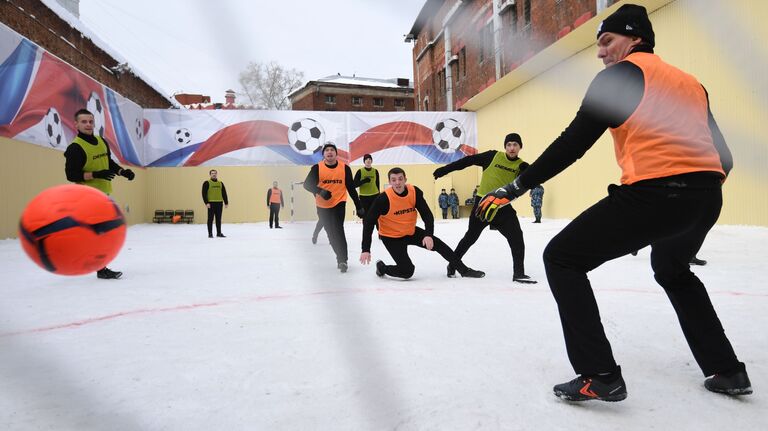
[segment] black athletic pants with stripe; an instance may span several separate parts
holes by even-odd
[[[346,202],[342,202],[331,208],[323,208],[317,207],[317,211],[319,219],[319,225],[325,228],[327,234],[332,248],[336,256],[337,263],[347,262],[348,258],[348,249],[347,242],[344,230],[344,226]]]
[[[385,265],[385,274],[390,276],[409,279],[414,273],[415,267],[407,252],[407,247],[411,245],[425,248],[422,242],[427,232],[417,226],[413,235],[398,238],[380,237],[382,242],[394,260],[396,265]],[[465,272],[467,268],[458,256],[454,253],[452,249],[437,237],[432,236],[433,242],[433,247],[432,251],[439,253],[443,258],[454,266],[460,274]]]
[[[617,365],[606,337],[593,291],[586,274],[606,262],[651,245],[651,263],[655,279],[665,291],[676,313],[689,347],[705,376],[734,369],[740,365],[702,282],[690,271],[689,262],[702,244],[708,232],[718,219],[722,204],[720,178],[715,173],[699,173],[642,181],[632,185],[608,186],[608,196],[583,212],[550,241],[544,252],[544,262],[549,285],[558,305],[568,356],[576,373],[586,375],[615,371]]]
[[[493,220],[489,223],[481,220],[474,214],[481,197],[476,196],[472,212],[469,218],[468,229],[464,236],[460,241],[456,247],[455,253],[461,259],[469,249],[478,239],[485,228],[490,225],[494,226],[506,239],[512,254],[513,262],[513,275],[521,275],[525,274],[524,264],[525,248],[522,232],[516,212],[511,205],[504,206],[497,213]]]

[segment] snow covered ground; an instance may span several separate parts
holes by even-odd
[[[95,276],[63,277],[46,273],[26,258],[16,240],[0,240],[0,430],[616,430],[768,430],[768,278],[768,228],[716,226],[698,256],[710,262],[693,270],[703,279],[739,358],[746,363],[756,394],[738,399],[710,393],[703,388],[703,378],[689,351],[668,300],[651,276],[647,249],[608,263],[591,274],[603,320],[628,386],[629,396],[624,402],[568,404],[552,396],[551,386],[575,376],[567,360],[555,304],[546,283],[540,256],[545,244],[567,221],[546,220],[541,225],[522,218],[527,246],[527,273],[541,281],[536,286],[511,283],[511,259],[505,240],[496,232],[486,231],[464,260],[470,266],[488,272],[483,280],[445,278],[445,263],[436,253],[410,248],[417,272],[411,281],[376,278],[373,267],[359,265],[360,223],[347,222],[351,271],[340,275],[324,233],[316,246],[309,243],[313,222],[287,224],[283,230],[269,230],[265,223],[224,226],[225,239],[208,239],[203,225],[141,225],[130,227],[125,247],[110,267],[125,272],[122,280],[97,280]],[[435,233],[453,247],[466,229],[466,220],[438,221]],[[373,257],[392,262],[378,240],[374,240]]]

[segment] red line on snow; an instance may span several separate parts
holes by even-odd
[[[168,312],[187,311],[198,309],[217,307],[227,305],[274,300],[302,298],[325,295],[345,294],[350,293],[427,292],[439,290],[435,288],[363,288],[342,289],[295,294],[279,294],[201,303],[190,304],[168,307],[131,310],[54,325],[12,332],[0,333],[0,338],[47,332],[58,330],[76,328],[94,323],[131,316],[145,314],[155,314]],[[663,290],[652,290],[621,288],[594,289],[598,292],[641,293],[650,294],[662,294]],[[713,295],[742,296],[755,297],[768,297],[766,293],[752,293],[733,291],[713,291],[708,294]],[[490,290],[510,292],[544,292],[549,293],[549,289],[544,289],[529,287],[510,287],[508,288],[496,288]]]
[[[283,299],[290,299],[347,293],[374,293],[404,291],[407,289],[383,288],[370,289],[358,288],[352,289],[344,289],[294,294],[280,294],[211,302],[190,304],[168,307],[141,309],[126,311],[54,325],[12,332],[0,333],[0,338],[47,332],[64,329],[76,328],[90,324],[124,317],[145,314],[154,314],[168,312],[186,311],[205,308],[217,307],[227,305]],[[436,290],[433,288],[408,288],[407,292],[422,292]]]

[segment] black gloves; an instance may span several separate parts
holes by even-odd
[[[111,180],[115,177],[115,173],[108,169],[104,169],[106,170],[103,170],[92,172],[92,177],[100,179]]]
[[[438,179],[446,175],[448,172],[445,167],[442,167],[435,169],[433,173],[434,179]]]
[[[119,173],[122,176],[126,178],[130,181],[132,181],[135,177],[135,173],[130,169],[121,169]]]
[[[361,179],[361,184],[363,184],[370,183],[371,181],[371,177],[367,177],[362,180]]]
[[[326,200],[328,200],[332,197],[332,193],[328,190],[320,188],[317,194],[321,197]]]
[[[364,218],[365,214],[365,211],[363,207],[356,207],[356,213],[359,218]]]

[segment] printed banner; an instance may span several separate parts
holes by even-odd
[[[5,26],[0,24],[0,136],[11,138],[63,151],[76,135],[74,113],[85,107],[95,115],[95,131],[106,139],[115,158],[124,164],[141,165],[142,142],[145,128],[142,107],[119,95]]]
[[[168,110],[148,109],[143,112],[150,129],[146,136],[144,161],[147,166],[251,165],[260,166],[308,165],[318,163],[322,157],[321,150],[324,143],[333,142],[338,148],[339,157],[345,162],[362,164],[364,154],[371,154],[378,164],[420,164],[447,163],[476,152],[476,117],[474,113],[460,112],[353,112],[299,111],[205,110]]]
[[[106,139],[115,158],[123,164],[152,167],[176,167],[210,165],[278,166],[316,164],[322,157],[320,149],[327,141],[337,145],[340,159],[348,163],[362,164],[362,156],[371,153],[380,164],[427,164],[452,162],[468,154],[475,154],[477,146],[476,114],[466,112],[364,112],[144,109],[49,53],[0,23],[0,135],[38,145],[63,151],[76,135],[74,113],[84,107],[95,115],[95,131]]]

